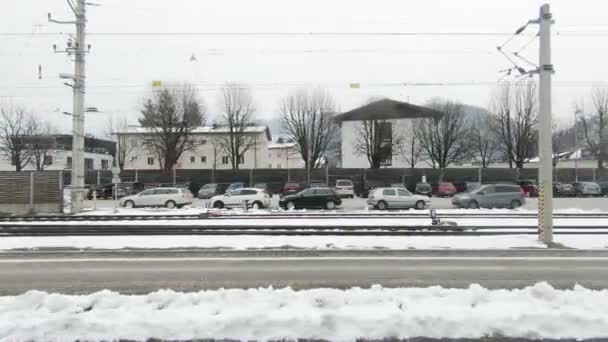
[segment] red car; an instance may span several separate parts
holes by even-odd
[[[456,187],[451,183],[447,182],[441,182],[433,186],[433,195],[439,197],[451,197],[455,195],[457,191]]]
[[[525,197],[538,197],[539,193],[538,187],[535,181],[533,180],[520,180],[522,181],[517,181],[517,183],[521,188],[523,192]]]
[[[290,195],[298,192],[302,190],[303,190],[303,188],[301,184],[296,182],[286,182],[282,189],[282,195]]]

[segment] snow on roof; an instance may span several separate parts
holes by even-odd
[[[270,143],[272,144],[268,144],[268,149],[285,149],[294,148],[296,145],[296,143]]]

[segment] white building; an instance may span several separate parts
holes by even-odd
[[[269,160],[268,168],[284,169],[290,169],[303,168],[305,167],[305,163],[300,153],[297,149],[296,143],[273,143],[268,145],[268,162]]]
[[[38,145],[42,141],[48,146],[44,160],[44,170],[70,170],[72,165],[72,135],[50,135],[48,136],[37,136],[31,138],[36,139]],[[115,146],[113,142],[107,140],[85,137],[85,170],[111,170]],[[0,157],[0,171],[15,171],[15,166],[12,162],[10,156],[4,155]],[[23,169],[25,171],[36,171],[36,164],[32,156]]]
[[[206,126],[194,129],[191,133],[195,140],[195,148],[182,154],[176,166],[179,169],[231,169],[232,165],[228,154],[224,150],[221,143],[228,135],[228,127],[218,126]],[[119,154],[124,148],[125,161],[124,170],[158,170],[160,165],[159,157],[145,143],[145,139],[150,136],[150,131],[142,127],[129,127],[126,131],[113,133]],[[245,129],[244,134],[251,146],[245,153],[239,165],[240,169],[252,169],[268,168],[269,162],[269,156],[268,147],[271,142],[271,136],[269,130],[266,126],[252,126]]]
[[[381,127],[382,143],[389,151],[393,150],[393,143],[398,140],[407,139],[414,121],[426,118],[442,118],[442,113],[428,108],[388,99],[384,99],[336,116],[335,120],[341,124],[341,146],[342,168],[369,168],[370,164],[366,154],[362,152],[360,147],[365,140],[360,132],[364,129],[364,122],[370,123],[372,122]],[[380,167],[393,168],[406,168],[410,167],[402,156],[398,153],[388,153]]]

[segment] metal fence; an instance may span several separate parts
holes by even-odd
[[[62,171],[44,171],[40,172],[0,172],[0,212],[5,214],[28,213],[48,213],[61,212],[63,207],[63,182]]]

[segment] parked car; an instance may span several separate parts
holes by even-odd
[[[465,182],[464,184],[464,188],[462,192],[470,192],[481,186],[482,185],[478,182]]]
[[[192,204],[193,196],[189,190],[184,188],[177,188],[162,187],[158,188],[153,188],[145,190],[135,195],[126,196],[120,199],[119,205],[128,208],[139,207],[159,207],[163,206],[169,208],[181,207]]]
[[[462,208],[470,208],[474,209],[482,207],[487,208],[517,208],[521,206],[526,202],[522,188],[518,185],[497,184],[495,185],[484,185],[468,193],[458,194],[452,198],[452,204],[457,207]]]
[[[456,188],[452,183],[446,182],[440,182],[434,186],[433,193],[434,196],[441,197],[451,197],[455,195],[456,193]]]
[[[417,183],[415,187],[415,194],[421,195],[428,196],[430,197],[432,194],[432,187],[430,184],[426,183]]]
[[[212,197],[218,195],[223,194],[225,193],[227,188],[228,188],[228,184],[224,183],[208,183],[201,187],[197,193],[197,197],[200,199],[208,199]]]
[[[554,196],[559,197],[572,197],[576,195],[576,191],[574,186],[573,185],[568,183],[554,182],[553,186],[553,190]]]
[[[367,198],[370,192],[375,189],[380,187],[384,187],[384,182],[380,181],[370,180],[368,180],[363,183],[363,186],[359,195],[360,197]]]
[[[600,185],[594,182],[577,182],[579,183],[574,183],[575,193],[576,197],[598,197],[602,195]]]
[[[229,184],[225,191],[226,193],[239,189],[247,187],[245,186],[247,185],[243,182],[234,182]]]
[[[311,188],[329,188],[328,184],[323,181],[311,181],[308,187]]]
[[[536,181],[532,180],[521,180],[516,182],[522,189],[526,197],[538,197],[539,191],[538,192],[538,187]]]
[[[120,183],[116,188],[116,184],[112,183],[110,184],[99,185],[93,188],[89,189],[87,194],[87,198],[91,200],[93,199],[93,192],[95,192],[96,199],[111,199],[115,197],[120,198],[134,193],[128,191],[126,187],[122,187]]]
[[[597,183],[600,185],[601,191],[602,196],[607,196],[608,194],[608,182],[599,182],[601,183]]]
[[[404,188],[398,187],[391,187],[389,188],[377,188],[370,193],[367,200],[368,207],[381,210],[392,209],[405,209],[414,208],[420,210],[430,206],[430,198],[426,196],[416,195],[412,194]]]
[[[342,203],[340,196],[332,189],[328,188],[308,188],[296,194],[284,196],[279,202],[279,206],[284,209],[311,209],[315,208],[334,209]]]
[[[232,208],[243,207],[245,202],[247,201],[248,207],[257,209],[266,208],[270,206],[271,197],[269,193],[262,189],[252,188],[241,188],[228,192],[225,194],[212,197],[209,202],[213,208]]]
[[[400,183],[394,183],[390,184],[391,189],[392,188],[395,188],[406,189],[406,186],[404,184]]]
[[[296,182],[287,182],[283,187],[282,191],[282,195],[289,195],[294,194],[300,192],[303,188],[301,184]]]
[[[270,195],[279,194],[282,192],[283,184],[279,182],[260,182],[254,184],[253,188],[259,189],[266,190]]]
[[[352,181],[350,180],[337,180],[336,183],[335,190],[337,194],[341,197],[343,197],[354,198],[355,194],[354,189],[354,185]]]

